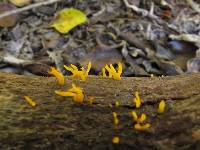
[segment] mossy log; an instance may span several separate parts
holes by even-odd
[[[64,86],[58,86],[55,78],[51,77],[26,76],[4,73],[0,73],[0,149],[62,149],[73,150],[94,149],[99,150],[110,149],[117,149],[121,150],[130,149],[156,149],[160,150],[183,149],[200,149],[200,74],[194,74],[160,78],[158,77],[151,78],[145,77],[124,78],[119,81],[101,77],[89,76],[86,82],[81,81],[66,77],[66,82]],[[83,104],[75,104],[71,98],[67,97],[60,97],[53,92],[59,89],[65,90],[71,87],[71,82],[83,88],[85,95],[85,99]],[[133,120],[130,113],[134,109],[138,114],[147,113],[147,122],[151,124],[150,128],[143,131],[135,131]],[[136,109],[133,102],[133,92],[139,91],[142,102],[141,108]],[[157,114],[157,108],[160,100],[166,100],[166,111],[162,114]],[[37,103],[37,107],[32,107],[23,99],[24,95],[28,95]],[[119,126],[116,128],[113,124],[113,119],[112,112],[117,112],[119,119]],[[112,141],[113,136],[120,136],[120,144],[113,144]],[[87,96],[94,96],[94,101],[93,105],[87,104]],[[114,104],[117,99],[120,103],[120,107],[110,107],[109,104]]]

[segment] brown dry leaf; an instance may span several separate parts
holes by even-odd
[[[16,6],[20,7],[30,4],[32,1],[33,0],[9,0],[10,2]]]
[[[161,13],[161,17],[165,19],[169,19],[172,18],[172,11],[170,10],[165,10]]]
[[[124,40],[128,42],[130,44],[140,49],[144,50],[146,48],[151,48],[147,40],[143,38],[143,35],[138,33],[125,32],[121,32],[119,36]]]
[[[170,76],[183,74],[183,70],[178,66],[172,62],[168,61],[160,60],[161,61],[157,61],[156,63],[158,66],[165,74]]]
[[[140,0],[128,0],[128,1],[130,5],[134,5],[138,7],[140,3]]]
[[[30,62],[32,63],[27,63],[23,64],[23,68],[36,75],[43,76],[49,76],[48,71],[50,70],[50,66],[49,66],[45,64],[38,63],[34,63]]]
[[[92,17],[90,21],[91,24],[94,24],[98,22],[103,23],[111,21],[115,19],[118,15],[118,13],[116,12],[105,12],[107,11],[104,12],[101,14],[97,16]]]
[[[0,18],[0,27],[10,27],[15,25],[17,21],[18,17],[18,15],[16,14],[12,15],[6,17]],[[1,3],[0,6],[0,14],[6,12],[6,11],[10,11],[16,9],[16,8],[15,6],[11,4]]]
[[[80,63],[84,66],[88,64],[88,62],[91,62],[92,64],[92,66],[95,70],[100,71],[102,67],[103,67],[107,64],[114,64],[122,61],[122,56],[120,52],[116,49],[104,46],[98,46],[97,48],[90,53],[84,58],[82,59]]]

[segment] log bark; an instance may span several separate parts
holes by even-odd
[[[54,77],[23,76],[4,73],[0,73],[0,149],[71,149],[75,150],[92,149],[96,150],[111,149],[131,149],[161,149],[165,150],[174,149],[200,149],[200,74],[194,74],[160,78],[158,77],[150,78],[146,77],[124,78],[119,81],[101,77],[89,76],[86,82],[81,81],[66,77],[66,82],[64,86],[59,86]],[[82,87],[85,93],[85,99],[83,104],[75,104],[71,98],[67,97],[60,97],[53,92],[60,89],[64,90],[70,88],[72,83]],[[147,114],[147,122],[151,124],[150,128],[143,131],[135,131],[133,120],[130,113],[133,109],[139,114],[143,113]],[[139,91],[142,102],[142,107],[138,109],[135,108],[133,101],[133,92]],[[162,114],[157,113],[158,104],[162,99],[166,101],[166,111]],[[38,104],[34,108],[27,104],[23,97],[25,94],[30,97]],[[112,111],[117,112],[119,119],[119,126],[116,128],[113,123]],[[113,144],[112,141],[113,136],[120,136],[120,144]],[[94,101],[93,105],[87,104],[87,96],[94,96]],[[120,103],[120,107],[111,107],[108,104],[114,104],[117,99]]]

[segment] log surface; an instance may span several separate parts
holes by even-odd
[[[75,150],[92,149],[96,150],[113,149],[131,149],[157,149],[161,150],[178,149],[200,149],[200,74],[195,74],[161,78],[155,77],[151,79],[147,77],[143,78],[124,78],[120,81],[99,77],[90,76],[85,83],[67,76],[65,86],[59,86],[54,78],[31,76],[23,76],[12,74],[0,73],[0,149],[71,149]],[[85,93],[85,100],[84,104],[75,104],[71,98],[58,96],[53,92],[56,90],[65,90],[71,87],[72,82],[81,87],[82,87]],[[138,114],[147,113],[147,122],[151,124],[150,128],[144,131],[135,131],[134,124],[129,111],[135,110]],[[133,101],[133,92],[139,91],[142,102],[142,107],[138,109],[135,108]],[[166,101],[166,111],[162,114],[157,113],[158,104],[162,99]],[[25,94],[37,102],[37,106],[34,108],[27,104],[23,97]],[[117,112],[119,119],[119,124],[118,128],[114,128],[112,113],[113,111]],[[120,143],[116,145],[112,144],[112,136],[120,136]],[[87,96],[94,96],[94,105],[87,104]],[[117,99],[121,104],[117,109],[114,105],[110,108],[108,104],[114,104]]]

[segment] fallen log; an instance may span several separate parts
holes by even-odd
[[[26,76],[4,73],[0,73],[0,149],[97,149],[132,149],[200,149],[200,74],[195,74],[167,77],[156,77],[150,78],[146,77],[124,78],[119,81],[101,77],[89,76],[86,83],[66,76],[66,82],[64,86],[58,85],[55,78],[51,77]],[[84,89],[85,97],[84,104],[75,104],[70,97],[60,97],[53,92],[56,90],[64,90],[70,88],[72,83],[74,83]],[[134,109],[138,114],[145,113],[147,116],[147,122],[151,124],[150,128],[143,131],[139,131],[135,130],[133,120],[130,113]],[[136,110],[133,100],[135,91],[138,91],[142,100],[142,107]],[[165,100],[166,104],[166,111],[162,114],[157,114],[157,108],[160,100]],[[30,106],[23,98],[26,94],[37,103],[36,107]],[[111,113],[115,111],[118,115],[119,119],[119,126],[116,128],[113,123],[113,117]],[[87,104],[87,96],[94,96],[94,101],[92,105]],[[119,144],[112,144],[112,138],[117,135],[120,139]],[[115,101],[119,101],[120,107],[114,107]]]

